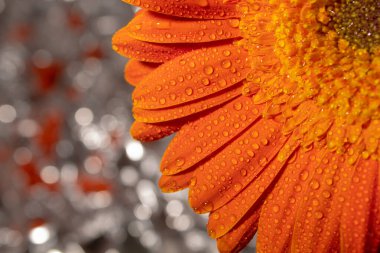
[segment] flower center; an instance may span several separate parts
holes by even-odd
[[[255,103],[267,104],[262,117],[271,117],[284,122],[283,133],[295,135],[304,148],[321,143],[333,151],[354,154],[351,163],[360,155],[366,158],[380,159],[380,86],[379,7],[378,0],[342,0],[337,4],[332,0],[242,0],[239,5],[241,16],[240,28],[244,39],[238,43],[248,51],[251,70],[243,89],[243,95],[252,95]],[[355,146],[354,152],[349,150]]]
[[[328,25],[333,28],[337,32],[339,36],[361,48],[371,51],[375,47],[380,45],[380,1],[376,0],[343,0],[339,3],[336,3],[332,6],[327,7],[327,11],[332,20]]]

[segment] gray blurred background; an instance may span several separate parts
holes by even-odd
[[[128,129],[132,122],[130,96],[132,88],[123,81],[123,71],[126,60],[112,51],[110,42],[113,32],[127,24],[135,10],[118,0],[0,0],[0,253],[129,253],[152,252],[167,253],[216,252],[215,242],[208,238],[205,228],[207,217],[193,214],[187,203],[187,191],[162,195],[156,185],[159,175],[159,161],[168,140],[144,145],[131,139]]]

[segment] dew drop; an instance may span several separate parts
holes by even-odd
[[[211,216],[214,220],[218,220],[220,218],[220,214],[217,212],[213,213]]]
[[[232,28],[233,27],[235,28],[239,27],[240,22],[239,19],[232,19],[230,20],[229,21],[229,22]]]
[[[202,80],[202,84],[206,86],[210,85],[210,80],[207,78],[203,78]]]
[[[234,104],[234,109],[238,111],[240,111],[242,108],[242,104],[239,102],[238,102]]]
[[[191,96],[193,93],[193,89],[189,87],[188,88],[187,87],[185,91],[187,95]]]
[[[244,169],[240,170],[241,177],[242,176],[246,176],[247,174],[247,170],[245,169]]]
[[[300,175],[300,177],[302,181],[306,181],[309,175],[308,171],[304,170],[303,170]]]
[[[197,178],[196,177],[192,177],[190,181],[190,186],[195,186],[197,182]]]
[[[156,22],[152,24],[153,28],[164,30],[166,30],[170,28],[171,27],[171,23],[168,21],[159,21],[161,22]]]
[[[268,159],[265,157],[259,160],[259,164],[262,166],[264,166],[268,163]]]
[[[218,83],[220,87],[224,87],[228,84],[227,83],[225,79],[220,79],[218,82]]]
[[[176,161],[176,165],[179,167],[183,165],[184,165],[185,161],[183,158],[178,158]]]
[[[247,152],[248,156],[252,157],[252,159],[255,155],[255,154],[252,150],[248,150]]]
[[[242,189],[242,185],[240,183],[236,183],[234,186],[234,190],[237,192],[238,192]]]
[[[251,135],[253,138],[257,138],[259,135],[260,134],[256,131],[253,131],[251,134]]]
[[[170,94],[170,99],[174,101],[176,99],[176,95],[173,93]]]
[[[216,232],[215,231],[211,229],[212,230],[207,231],[209,232],[209,236],[212,238],[215,238],[216,234]]]
[[[266,144],[267,146],[269,142],[268,139],[264,138],[260,140],[261,144],[265,146]]]
[[[195,150],[196,150],[197,153],[201,153],[202,152],[202,148],[198,146],[197,146]]]
[[[333,179],[332,178],[328,178],[327,180],[326,178],[326,184],[330,186],[333,185]]]
[[[162,105],[166,103],[166,99],[164,98],[160,98],[159,101],[161,105],[162,103]]]
[[[135,24],[132,28],[133,31],[136,31],[141,30],[142,26],[142,24]]]
[[[233,213],[230,217],[231,222],[234,223],[238,220],[237,219],[236,215],[233,215]]]
[[[319,182],[317,180],[313,179],[310,183],[310,187],[315,190],[317,190],[320,186]]]
[[[227,57],[231,55],[231,51],[229,50],[224,50],[223,53],[223,55]]]
[[[331,193],[327,191],[324,191],[322,194],[323,197],[327,199],[331,197]]]
[[[208,75],[210,75],[214,72],[214,68],[211,66],[206,66],[204,69],[204,73]]]
[[[314,215],[315,218],[318,219],[322,219],[324,215],[323,214],[322,212],[318,211],[316,211]]]
[[[281,208],[277,205],[274,205],[272,208],[272,209],[274,213],[278,213],[280,209]]]
[[[204,210],[207,212],[211,212],[213,209],[213,204],[210,202],[205,202],[203,205]]]
[[[226,69],[230,68],[232,64],[230,60],[223,60],[222,63],[222,67]]]

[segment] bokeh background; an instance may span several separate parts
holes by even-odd
[[[193,214],[187,204],[187,191],[171,194],[162,194],[156,186],[159,175],[159,161],[169,138],[160,142],[144,145],[131,139],[128,129],[132,121],[130,96],[132,89],[123,79],[123,71],[126,60],[112,51],[111,37],[116,30],[127,24],[136,10],[118,0],[0,0],[0,253],[141,253],[148,252],[169,253],[186,252],[211,253],[216,252],[215,242],[208,238],[205,228],[207,216]],[[246,252],[254,252],[253,245]]]

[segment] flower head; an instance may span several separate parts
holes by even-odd
[[[162,177],[159,183],[163,191],[170,192],[189,187],[189,203],[197,213],[211,213],[207,227],[211,237],[216,238],[220,252],[238,252],[258,232],[258,248],[260,252],[336,252],[378,252],[380,240],[379,174],[380,146],[380,6],[378,1],[330,0],[247,0],[233,1],[211,0],[170,0],[163,2],[151,0],[132,0],[127,2],[143,7],[130,24],[115,34],[113,43],[116,51],[133,59],[126,65],[126,77],[136,88],[133,94],[135,122],[131,130],[133,137],[145,141],[152,141],[177,132],[164,154],[161,165]]]

